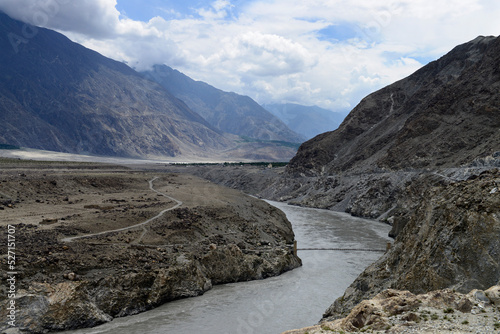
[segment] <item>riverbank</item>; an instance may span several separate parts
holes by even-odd
[[[298,328],[314,324],[336,296],[341,296],[354,279],[368,266],[379,258],[382,253],[361,251],[315,250],[302,251],[301,249],[317,247],[329,249],[333,248],[350,249],[368,248],[373,249],[385,248],[389,226],[385,224],[353,217],[347,214],[287,205],[283,203],[268,202],[285,213],[292,225],[299,248],[298,255],[304,265],[282,275],[265,279],[218,285],[201,296],[173,301],[147,312],[128,317],[121,318],[94,328],[67,331],[63,334],[136,334],[179,333],[276,334],[292,328]]]
[[[15,327],[26,333],[37,333],[93,326],[109,321],[113,318],[139,313],[175,299],[200,295],[216,284],[266,278],[300,266],[300,259],[292,254],[294,235],[290,224],[283,213],[270,205],[237,191],[221,187],[189,175],[157,174],[146,173],[104,165],[85,166],[65,163],[58,165],[37,165],[3,168],[1,172],[1,204],[2,230],[6,231],[8,225],[13,226],[16,240],[15,297],[8,297],[7,284],[2,284],[2,319],[7,317],[7,306],[14,301],[16,308]],[[155,217],[164,210],[163,214],[145,224],[135,225]],[[5,268],[8,259],[5,255],[1,262]],[[8,275],[4,275],[3,281],[7,283]]]
[[[421,333],[425,334],[440,333],[453,333],[457,334],[478,333],[493,333],[500,328],[500,313],[499,309],[500,303],[500,286],[494,286],[485,291],[473,290],[467,294],[462,294],[449,289],[433,291],[425,294],[415,295],[409,292],[389,289],[382,292],[372,299],[366,300],[358,305],[344,318],[333,321],[326,321],[318,325],[300,329],[286,331],[285,334],[360,333],[358,332],[395,334],[402,333]]]

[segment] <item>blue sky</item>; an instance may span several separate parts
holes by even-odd
[[[350,110],[366,95],[412,73],[422,66],[448,52],[455,46],[471,40],[480,35],[500,35],[500,1],[496,0],[274,0],[185,0],[181,1],[173,0],[1,0],[0,9],[13,17],[59,31],[73,40],[116,60],[125,62],[138,70],[145,70],[156,64],[165,64],[177,69],[195,79],[204,81],[221,89],[248,95],[260,103],[295,103],[320,106],[332,110]]]
[[[177,1],[169,0],[150,0],[146,1],[136,0],[123,0],[117,1],[116,9],[121,13],[132,19],[145,22],[149,21],[153,17],[160,16],[167,20],[178,17],[175,13],[181,14],[184,18],[191,15],[197,15],[196,9],[206,6],[206,1],[192,0]]]

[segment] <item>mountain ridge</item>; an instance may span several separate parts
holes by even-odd
[[[263,142],[247,143],[238,136],[226,133],[211,125],[201,116],[159,84],[148,79],[125,64],[105,57],[70,40],[62,34],[44,28],[32,27],[36,33],[24,40],[22,32],[26,25],[20,21],[14,20],[5,14],[0,14],[0,47],[4,50],[0,55],[0,120],[3,125],[0,135],[0,143],[23,147],[68,153],[155,159],[171,158],[175,160],[190,161],[250,161],[254,160],[287,161],[294,155],[297,149],[280,145],[275,142]]]
[[[222,148],[230,142],[197,114],[158,85],[146,79],[124,64],[114,61],[71,41],[57,32],[37,27],[37,34],[26,42],[18,45],[18,52],[12,48],[7,37],[9,33],[21,34],[23,23],[12,19],[1,13],[2,18],[0,27],[3,32],[0,42],[4,51],[0,56],[1,80],[0,87],[3,130],[0,137],[5,142],[21,146],[75,153],[90,153],[99,155],[144,156],[158,155],[173,156],[179,155],[183,150],[194,150],[205,145],[210,149]],[[198,128],[196,132],[178,139],[178,133],[188,133],[188,127]],[[141,126],[140,130],[133,130],[134,122]]]
[[[367,166],[377,169],[390,169],[448,167],[455,166],[469,162],[480,155],[484,156],[494,153],[494,146],[500,139],[496,129],[499,125],[498,112],[499,97],[493,93],[498,84],[497,72],[489,76],[485,73],[484,83],[473,73],[484,71],[484,62],[488,62],[489,66],[500,61],[494,51],[499,49],[500,39],[491,37],[481,37],[456,47],[446,55],[420,69],[410,76],[369,95],[356,106],[336,131],[326,133],[304,143],[290,163],[289,172],[301,172],[316,175],[326,172],[336,173],[354,169],[366,170]],[[460,136],[461,133],[478,133],[485,134],[481,138]],[[457,126],[453,127],[446,124],[452,118],[456,118]],[[455,148],[449,144],[459,137],[461,142]],[[447,154],[447,151],[459,150],[461,156]],[[465,80],[475,75],[474,83],[467,84]],[[473,101],[475,94],[482,96],[482,100]],[[416,138],[424,143],[422,149]],[[482,130],[475,125],[475,120],[479,123]]]
[[[209,124],[222,131],[236,135],[271,141],[284,141],[294,143],[301,143],[306,139],[291,130],[280,120],[275,116],[249,97],[232,92],[226,92],[201,81],[197,81],[166,65],[154,65],[152,70],[140,72],[145,76],[161,85],[175,96],[183,101],[193,110],[206,119]]]

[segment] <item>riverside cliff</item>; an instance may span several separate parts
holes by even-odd
[[[320,136],[304,145],[291,163],[288,172],[301,177],[302,196],[291,195],[298,204],[340,206],[355,214],[386,220],[393,225],[394,246],[380,259],[365,270],[325,312],[321,325],[288,333],[320,333],[325,329],[355,331],[374,330],[395,333],[405,331],[429,333],[444,330],[463,334],[480,327],[486,332],[497,330],[497,321],[481,321],[482,316],[469,317],[470,314],[487,313],[495,320],[498,315],[496,295],[500,276],[500,193],[499,150],[500,103],[500,37],[479,37],[473,41],[459,46],[437,61],[429,64],[411,76],[368,96],[354,110],[338,131]],[[424,322],[430,318],[434,320],[446,320],[432,324]]]
[[[9,168],[9,162],[2,169],[2,224],[10,224],[15,230],[17,255],[15,297],[7,300],[6,284],[2,284],[1,316],[6,320],[9,302],[14,300],[16,307],[15,329],[3,322],[1,329],[16,333],[40,333],[94,326],[112,319],[145,311],[172,300],[200,295],[216,284],[266,278],[300,266],[302,261],[293,254],[294,235],[290,224],[282,212],[264,202],[233,190],[224,188],[191,176],[166,174],[155,175],[118,169],[110,166],[38,165],[19,166],[20,162],[14,162],[15,167]],[[5,257],[1,264],[7,266]]]
[[[346,291],[324,314],[325,319],[339,318],[364,299],[368,299],[386,289],[408,290],[414,293],[422,293],[434,290],[448,288],[464,293],[474,289],[486,289],[500,283],[500,241],[498,237],[500,230],[500,171],[496,169],[467,180],[429,189],[422,194],[422,203],[408,214],[408,222],[396,239],[394,247],[379,260],[364,271],[351,285]]]

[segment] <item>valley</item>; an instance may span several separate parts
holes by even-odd
[[[221,90],[190,78],[163,63],[141,72],[80,45],[58,32],[40,27],[34,35],[13,45],[8,36],[21,36],[28,25],[0,12],[0,134],[0,226],[9,246],[1,259],[6,271],[0,291],[1,318],[15,317],[16,325],[1,323],[2,334],[41,333],[91,327],[119,318],[148,311],[175,300],[202,295],[216,285],[274,277],[301,266],[292,224],[281,210],[261,199],[283,202],[287,212],[326,220],[312,223],[308,243],[325,242],[333,251],[364,250],[361,246],[388,240],[376,233],[390,226],[391,247],[379,258],[346,257],[356,270],[343,294],[328,295],[331,305],[316,318],[321,323],[288,333],[359,332],[469,332],[474,324],[492,330],[500,329],[500,240],[500,37],[482,35],[460,45],[406,77],[366,95],[344,119],[319,108],[286,103],[267,104],[272,113],[247,96]],[[329,276],[310,270],[308,280],[330,285]],[[331,255],[322,259],[330,271],[339,271],[338,257]],[[254,88],[268,87],[265,74],[258,81],[240,83]],[[315,302],[304,297],[296,312]],[[330,243],[351,243],[357,247],[340,248]],[[330,212],[306,213],[306,208],[325,209]],[[295,88],[320,93],[306,84]],[[282,97],[296,91],[278,90]],[[257,47],[255,54],[272,55]],[[287,205],[303,208],[299,214]],[[332,232],[325,241],[322,231]],[[481,321],[482,312],[491,319]]]

